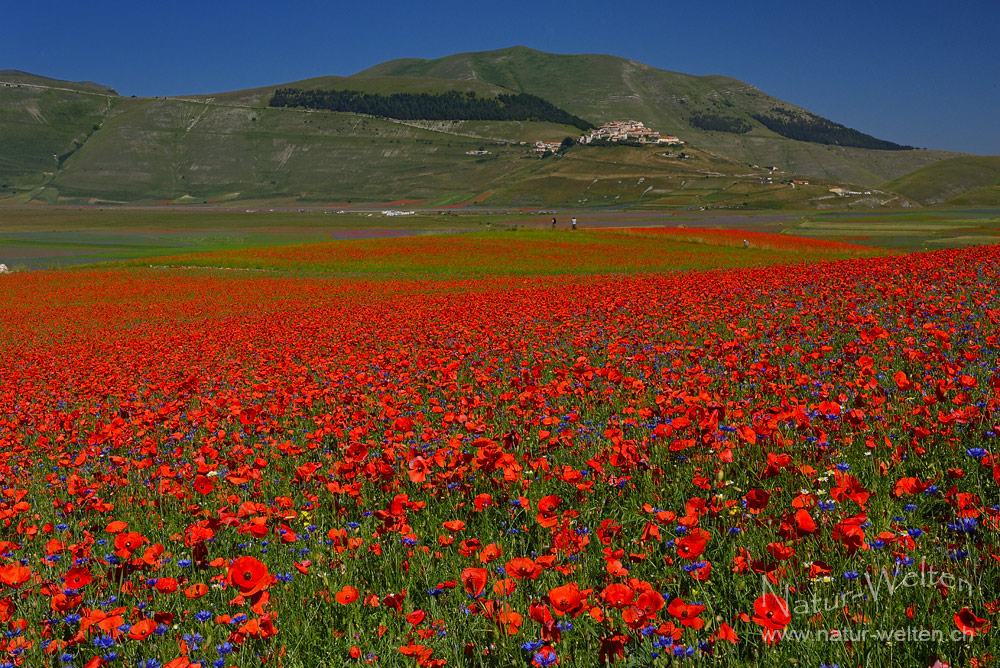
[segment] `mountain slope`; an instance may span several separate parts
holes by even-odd
[[[86,144],[48,185],[64,198],[98,197],[116,201],[199,201],[217,199],[312,201],[383,201],[413,198],[438,198],[457,193],[471,197],[517,169],[525,149],[417,125],[346,114],[232,106],[186,100],[148,100],[109,121],[94,140]],[[491,153],[482,158],[465,154],[485,146]]]
[[[279,203],[418,200],[429,206],[471,201],[510,206],[643,205],[832,208],[853,204],[828,192],[831,186],[879,184],[953,153],[851,148],[791,140],[768,129],[756,117],[767,112],[808,126],[817,117],[736,80],[720,76],[698,77],[665,71],[609,55],[565,56],[515,48],[429,60],[407,59],[385,63],[350,77],[322,77],[240,91],[165,98],[126,98],[99,84],[66,82],[8,70],[0,78],[0,199],[17,202],[169,202],[246,201]],[[636,117],[659,131],[681,135],[687,157],[661,147],[574,147],[566,155],[540,159],[530,144],[536,140],[556,141],[579,135],[577,128],[549,122],[394,120],[340,112],[267,106],[276,88],[351,90],[376,94],[469,92],[485,96],[527,92],[592,122]],[[714,115],[748,132],[722,132],[693,127],[691,118]],[[912,202],[877,193],[857,205]],[[787,183],[794,173],[814,181],[807,189]],[[781,166],[787,173],[773,174],[755,166]]]
[[[11,70],[0,71],[0,191],[37,188],[56,173],[67,158],[88,140],[114,112],[121,98],[111,89],[97,84],[65,82]]]
[[[888,151],[820,144],[789,139],[767,128],[755,116],[768,115],[780,118],[784,115],[817,123],[824,120],[801,108],[768,95],[746,83],[724,76],[696,76],[662,70],[634,61],[605,54],[567,55],[545,53],[522,46],[494,51],[465,53],[432,60],[406,59],[386,62],[359,72],[355,77],[423,77],[486,83],[543,97],[557,106],[595,123],[634,118],[662,132],[675,134],[693,144],[752,164],[773,165],[797,174],[872,186],[897,177],[956,153],[919,150]],[[707,116],[750,127],[745,134],[707,130],[693,125],[691,118]]]
[[[78,91],[111,95],[119,95],[113,88],[92,81],[74,82],[54,79],[17,70],[7,69],[9,70],[0,70],[0,87],[4,84],[23,85],[37,85]]]
[[[194,99],[222,104],[229,104],[266,107],[277,88],[294,88],[306,90],[352,90],[369,93],[442,93],[451,91],[472,92],[481,95],[495,95],[512,91],[486,82],[453,80],[401,76],[390,79],[383,77],[358,77],[323,76],[304,80],[244,90],[206,95],[190,96]]]
[[[883,188],[903,194],[923,204],[930,205],[945,203],[959,197],[957,204],[970,205],[977,203],[986,204],[996,204],[1000,199],[997,193],[1000,186],[1000,156],[965,156],[937,162],[885,184]]]

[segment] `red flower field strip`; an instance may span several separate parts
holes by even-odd
[[[592,665],[680,652],[738,662],[751,653],[776,666],[803,655],[827,662],[829,646],[790,642],[793,630],[863,628],[903,620],[966,637],[979,657],[995,634],[1000,578],[1000,462],[995,451],[1000,437],[1000,246],[820,263],[634,276],[495,277],[457,280],[372,281],[118,269],[16,274],[0,282],[0,519],[7,531],[0,538],[0,657],[30,665],[114,665],[112,654],[136,665],[154,655],[175,666],[206,662],[309,665],[301,647],[334,663],[363,660],[439,666],[486,655],[501,665]],[[891,648],[913,665],[931,665],[932,648],[916,644]]]

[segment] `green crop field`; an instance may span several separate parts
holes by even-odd
[[[656,210],[653,204],[630,211],[567,210],[558,212],[559,228],[553,233],[549,230],[551,215],[510,212],[492,213],[467,210],[399,216],[370,211],[331,212],[319,210],[258,209],[242,210],[139,207],[125,208],[17,206],[0,206],[0,262],[15,270],[21,270],[115,261],[155,260],[138,264],[206,264],[219,264],[218,256],[208,255],[200,259],[177,261],[176,255],[231,253],[222,257],[242,257],[241,266],[263,268],[271,266],[258,255],[262,249],[328,242],[360,244],[364,247],[388,243],[390,248],[396,237],[470,233],[486,235],[483,239],[515,238],[527,248],[524,261],[531,259],[532,240],[547,243],[553,239],[573,245],[584,235],[568,230],[569,217],[578,216],[580,232],[602,229],[659,226],[694,229],[713,228],[774,233],[894,250],[923,249],[1000,243],[1000,209],[962,210],[937,210],[933,212],[849,213],[782,212],[777,214],[729,212],[681,212]],[[702,197],[703,193],[686,196],[680,191],[671,198]],[[598,261],[589,271],[602,266]]]

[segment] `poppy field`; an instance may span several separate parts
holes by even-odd
[[[1000,588],[1000,245],[891,256],[849,245],[785,237],[732,231],[643,229],[570,235],[419,237],[213,252],[124,265],[0,275],[0,666],[186,668],[272,666],[854,666],[994,666]]]

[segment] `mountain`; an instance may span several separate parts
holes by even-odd
[[[540,96],[571,113],[597,123],[627,118],[639,120],[659,131],[679,136],[692,144],[751,164],[772,165],[802,176],[833,179],[872,187],[955,153],[919,150],[879,150],[813,143],[784,137],[766,126],[759,118],[768,119],[771,127],[778,127],[771,119],[796,118],[820,127],[832,123],[806,110],[773,97],[744,82],[726,76],[696,76],[658,69],[635,61],[606,54],[568,55],[546,53],[520,46],[501,50],[458,54],[433,60],[405,59],[386,62],[357,73],[357,77],[424,77],[446,80],[477,81]],[[728,121],[733,128],[748,128],[746,133],[713,131],[696,126],[691,119],[705,117]]]
[[[472,202],[501,206],[573,206],[641,204],[650,206],[835,207],[853,203],[829,193],[829,188],[846,183],[867,194],[857,205],[914,204],[913,199],[871,189],[956,153],[908,150],[835,124],[728,77],[673,73],[617,57],[598,55],[565,56],[518,47],[497,51],[462,54],[434,60],[406,59],[381,64],[349,77],[325,77],[210,95],[127,98],[100,84],[61,81],[10,70],[0,73],[0,202],[186,202],[231,201],[292,204],[413,201],[430,207]],[[402,94],[408,103],[425,95],[467,95],[474,99],[526,94],[592,123],[636,118],[659,132],[678,135],[687,142],[681,151],[654,146],[574,147],[562,154],[540,159],[530,144],[538,140],[558,141],[581,134],[574,126],[536,120],[403,120],[321,110],[267,106],[279,87],[307,91],[358,91],[375,97]],[[893,148],[888,150],[830,145],[818,141],[840,141]],[[810,179],[810,185],[788,183],[793,175]]]

